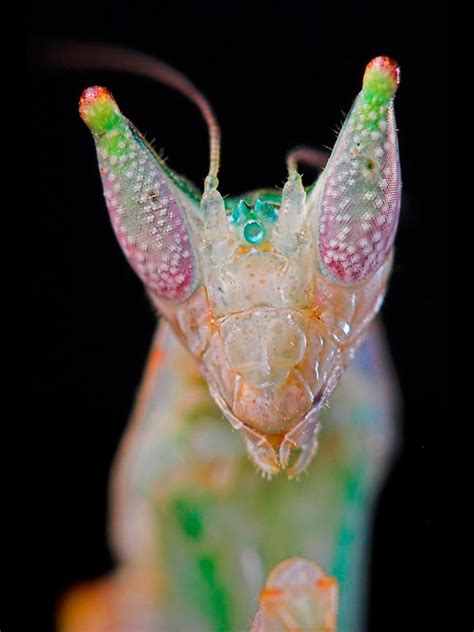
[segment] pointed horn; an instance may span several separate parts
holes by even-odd
[[[106,88],[95,86],[85,90],[80,99],[79,110],[82,118],[92,132],[96,146],[104,193],[112,224],[121,247],[132,267],[153,295],[162,300],[180,302],[189,297],[196,287],[198,280],[197,261],[190,237],[190,230],[186,215],[186,205],[190,204],[188,198],[175,184],[174,175],[156,155],[139,133],[121,113],[111,93]]]
[[[220,160],[220,129],[212,107],[206,98],[190,80],[182,73],[162,61],[144,53],[115,45],[95,42],[58,41],[49,43],[43,51],[43,62],[53,68],[62,68],[82,70],[87,69],[97,69],[131,73],[144,76],[169,86],[182,94],[193,103],[200,111],[208,127],[210,156],[209,175],[217,179]]]
[[[368,64],[364,75],[362,91],[358,95],[341,131],[327,166],[315,189],[312,198],[316,207],[317,227],[317,243],[322,271],[335,281],[347,284],[355,284],[365,280],[374,273],[386,257],[393,243],[398,222],[401,191],[401,182],[393,99],[399,83],[399,69],[397,63],[386,57],[377,57]]]

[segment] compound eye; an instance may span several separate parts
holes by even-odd
[[[399,82],[399,70],[397,64],[386,57],[377,57],[369,63],[364,74],[363,86],[343,127],[322,178],[323,185],[319,205],[318,247],[323,271],[334,280],[347,284],[356,284],[369,278],[384,260],[393,243],[399,216],[401,185],[396,126],[393,108],[393,98]]]
[[[80,99],[80,114],[92,132],[96,146],[104,193],[112,224],[121,247],[130,264],[151,293],[163,301],[181,302],[190,296],[197,284],[197,267],[195,254],[190,239],[190,231],[185,209],[188,202],[172,181],[162,163],[139,133],[122,114],[112,96],[105,88],[93,87],[85,90]]]

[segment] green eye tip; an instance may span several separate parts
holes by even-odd
[[[265,219],[273,222],[278,219],[278,214],[276,208],[271,204],[267,202],[263,202],[259,199],[257,199],[254,206],[255,212],[260,215]]]
[[[240,200],[233,210],[230,216],[230,220],[232,224],[236,224],[238,225],[243,223],[247,218],[249,214],[250,210],[249,206],[247,204],[244,200]]]
[[[375,57],[367,66],[364,74],[363,85],[363,90],[365,95],[369,98],[376,99],[381,102],[385,102],[392,98],[398,87],[400,78],[399,75],[399,66],[395,61],[385,56]]]
[[[249,220],[245,226],[243,231],[244,237],[249,244],[260,244],[265,238],[266,232],[264,227],[259,221]]]

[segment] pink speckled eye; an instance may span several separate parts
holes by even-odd
[[[152,294],[163,300],[179,302],[189,297],[197,285],[197,268],[196,259],[190,238],[190,231],[185,209],[193,203],[171,180],[161,162],[140,135],[120,112],[111,94],[103,88],[95,87],[86,89],[81,98],[80,105],[81,116],[92,131],[96,145],[105,198],[113,226],[119,242],[130,264]]]
[[[319,211],[318,244],[323,272],[335,280],[347,284],[354,284],[365,280],[376,270],[386,257],[393,243],[399,215],[401,183],[395,120],[393,109],[393,97],[398,85],[398,69],[397,64],[384,56],[371,61],[365,72],[363,86],[343,127],[322,178],[322,188]]]

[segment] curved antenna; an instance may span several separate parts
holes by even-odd
[[[209,176],[216,177],[219,169],[220,159],[220,143],[221,135],[219,126],[211,106],[204,96],[185,75],[165,63],[146,54],[130,49],[108,44],[72,42],[51,42],[45,48],[43,59],[48,67],[79,70],[96,69],[130,73],[144,76],[153,79],[170,87],[181,93],[197,106],[207,124],[209,136],[210,154]]]
[[[300,162],[321,170],[325,167],[328,160],[329,154],[324,151],[311,148],[304,146],[298,146],[287,152],[286,161],[289,173],[292,175],[297,173],[297,163]]]

